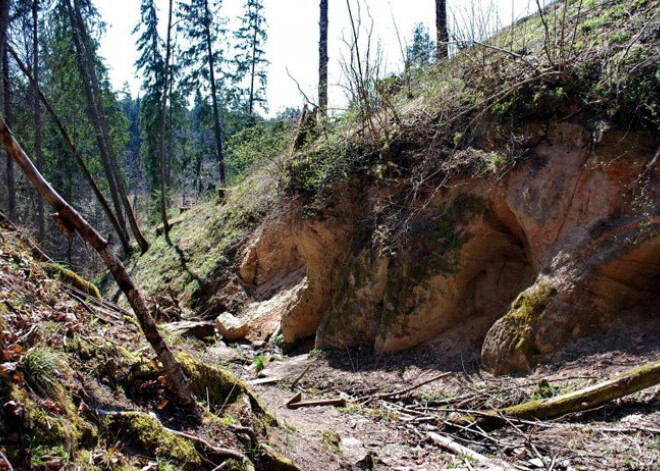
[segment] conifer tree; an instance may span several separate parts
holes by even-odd
[[[266,21],[261,0],[246,0],[241,26],[234,35],[237,42],[236,47],[238,51],[234,59],[235,67],[235,81],[242,84],[246,84],[246,105],[248,116],[253,119],[256,104],[265,109],[266,105],[267,66],[269,62],[266,58],[264,48],[267,40]]]
[[[141,0],[141,20],[134,30],[134,34],[140,33],[137,40],[137,48],[139,55],[136,65],[137,70],[143,75],[142,88],[144,95],[141,101],[140,116],[140,128],[142,139],[142,156],[152,190],[159,187],[159,141],[158,137],[161,119],[161,105],[165,74],[165,64],[162,52],[162,42],[157,30],[158,24],[158,18],[156,6],[154,0]]]
[[[182,2],[179,7],[179,16],[182,21],[180,28],[189,46],[182,53],[182,62],[188,72],[184,83],[190,91],[194,89],[198,90],[207,84],[212,106],[214,137],[220,177],[220,182],[223,187],[226,181],[223,145],[223,130],[218,93],[218,80],[221,76],[220,70],[223,60],[223,50],[218,44],[218,39],[225,33],[215,13],[212,11],[208,0],[191,0],[187,2]],[[221,2],[214,3],[217,8],[221,7]]]

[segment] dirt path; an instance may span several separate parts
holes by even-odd
[[[316,471],[372,469],[385,470],[413,470],[470,469],[461,459],[425,441],[428,431],[443,432],[442,420],[452,415],[454,409],[485,409],[519,403],[532,397],[579,388],[640,364],[660,357],[660,321],[653,321],[635,328],[612,329],[609,333],[575,343],[527,375],[515,377],[495,377],[478,370],[478,355],[450,357],[440,347],[431,345],[398,355],[378,356],[362,351],[319,353],[285,356],[269,350],[255,351],[244,345],[240,362],[233,361],[233,370],[248,380],[255,380],[253,360],[259,354],[268,363],[261,376],[280,379],[274,383],[254,386],[255,391],[286,426],[271,437],[271,443],[303,469]],[[558,470],[603,469],[660,470],[660,386],[595,410],[536,425],[517,424],[498,431],[453,434],[460,443],[495,460],[502,460],[519,469],[554,469]],[[344,397],[349,401],[346,408],[320,407],[291,410],[284,406],[292,395],[291,382],[308,369],[295,388],[308,400]],[[365,395],[402,389],[434,377],[443,371],[452,372],[450,376],[431,383],[398,400],[360,403],[354,399]]]

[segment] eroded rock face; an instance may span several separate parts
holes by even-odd
[[[382,202],[394,191],[353,182],[336,190],[324,215],[305,219],[297,205],[280,218],[263,224],[245,251],[239,271],[242,280],[255,288],[254,301],[244,313],[254,325],[268,325],[271,332],[280,324],[286,344],[313,336],[318,348],[370,347],[379,352],[394,352],[451,335],[457,325],[464,327],[463,349],[482,346],[483,365],[499,374],[529,368],[540,355],[554,351],[570,340],[602,328],[623,309],[646,301],[659,285],[656,278],[660,271],[660,227],[656,207],[660,205],[660,187],[652,177],[656,169],[644,170],[656,151],[652,140],[640,134],[606,134],[602,139],[576,124],[533,125],[525,132],[536,139],[525,160],[504,178],[474,178],[451,181],[443,190],[419,197],[419,211],[408,223],[404,238],[394,247],[384,232]]]

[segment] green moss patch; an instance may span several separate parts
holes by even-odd
[[[123,413],[110,416],[109,420],[111,427],[131,438],[131,443],[147,454],[165,460],[176,463],[179,469],[190,471],[202,469],[201,459],[194,446],[191,442],[167,430],[157,418],[144,413]]]
[[[266,408],[261,403],[253,392],[239,379],[234,376],[228,371],[221,369],[195,358],[191,355],[186,353],[178,353],[175,356],[187,377],[190,379],[193,391],[200,399],[210,401],[209,406],[221,406],[224,404],[230,404],[238,400],[241,396],[246,395],[249,399],[253,411],[258,414],[267,414]]]
[[[63,283],[71,286],[88,295],[98,300],[102,300],[101,293],[97,287],[74,272],[58,264],[45,264],[44,268],[47,273]]]

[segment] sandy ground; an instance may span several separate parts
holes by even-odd
[[[271,443],[303,469],[316,471],[372,469],[387,470],[495,469],[498,462],[511,469],[595,470],[600,469],[649,470],[660,469],[660,387],[652,388],[594,410],[536,424],[513,424],[498,430],[450,431],[455,440],[494,461],[489,465],[467,462],[453,454],[444,452],[426,439],[429,432],[446,433],[443,421],[466,410],[486,409],[519,403],[532,397],[542,379],[558,390],[574,390],[660,357],[660,320],[647,320],[611,329],[605,334],[582,340],[570,345],[560,353],[546,359],[527,375],[496,377],[479,370],[478,351],[453,357],[439,346],[428,345],[402,354],[377,356],[365,351],[312,352],[285,356],[272,350],[255,350],[245,345],[240,347],[240,360],[227,358],[233,370],[251,382],[257,379],[252,361],[258,354],[266,359],[266,369],[260,374],[276,382],[254,386],[255,391],[286,426],[271,437]],[[306,400],[342,398],[347,400],[346,407],[316,407],[292,410],[284,405],[295,392],[301,392]],[[379,393],[406,389],[444,372],[452,373],[397,399],[364,401],[359,399]],[[291,383],[306,370],[305,374],[292,391]]]

